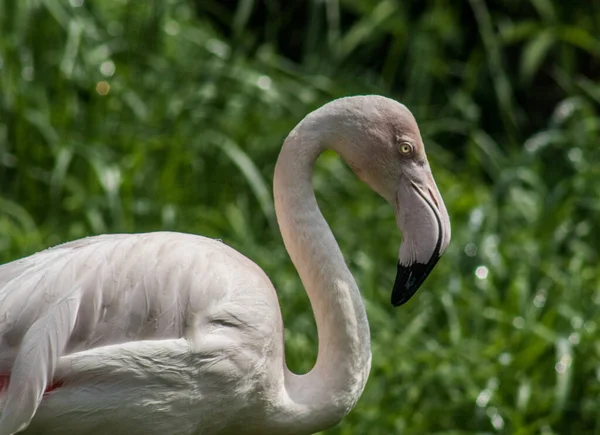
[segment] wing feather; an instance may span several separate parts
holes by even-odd
[[[80,291],[74,291],[68,296],[58,301],[44,315],[34,322],[23,338],[13,366],[7,391],[4,400],[4,407],[0,421],[0,435],[9,435],[17,432],[25,428],[33,417],[45,391],[53,375],[57,363],[62,354],[69,339],[75,323],[80,301]]]

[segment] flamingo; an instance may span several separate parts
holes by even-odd
[[[394,207],[397,224],[403,235],[391,301],[396,307],[409,300],[426,278],[450,242],[450,220],[430,169],[418,127],[410,111],[397,101],[379,96],[359,96],[337,99],[308,114],[285,139],[274,173],[274,198],[277,218],[286,248],[308,293],[318,328],[318,356],[312,371],[298,376],[287,369],[284,352],[283,324],[276,292],[268,277],[255,263],[220,241],[195,235],[172,232],[100,235],[69,242],[0,266],[0,435],[22,432],[28,434],[264,434],[310,434],[335,425],[354,407],[366,384],[371,364],[369,325],[361,295],[331,231],[317,205],[311,181],[312,167],[320,153],[329,148],[339,154],[360,178]]]

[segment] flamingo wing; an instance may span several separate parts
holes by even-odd
[[[243,306],[244,298],[260,305],[262,290],[270,285],[264,273],[250,260],[224,244],[204,237],[178,233],[149,233],[130,235],[105,235],[79,240],[54,247],[17,261],[0,266],[0,376],[9,374],[9,381],[1,395],[0,435],[15,433],[28,425],[48,389],[52,387],[55,372],[68,376],[69,356],[103,354],[112,346],[136,346],[136,342],[185,339],[186,346],[193,348],[205,343],[207,328],[229,327],[248,328],[256,316],[253,311]],[[270,298],[263,310],[271,314],[274,310]],[[272,329],[262,331],[266,337],[275,335]],[[208,320],[213,322],[206,328],[200,324]],[[272,327],[262,316],[266,328]]]

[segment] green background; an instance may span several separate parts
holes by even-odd
[[[262,266],[278,288],[286,329],[285,342],[290,369],[308,371],[316,356],[316,332],[307,297],[284,249],[274,217],[271,191],[273,166],[284,137],[305,114],[333,98],[355,94],[381,93],[407,104],[419,122],[436,180],[449,211],[453,229],[452,245],[414,299],[397,310],[388,304],[400,238],[391,208],[357,180],[335,154],[326,154],[319,160],[314,179],[318,199],[363,293],[372,329],[373,368],[365,392],[353,412],[327,434],[600,434],[600,227],[600,3],[594,0],[421,0],[401,1],[333,0],[243,1],[121,0],[0,0],[0,261],[7,262],[63,241],[100,233],[174,230],[221,238]]]

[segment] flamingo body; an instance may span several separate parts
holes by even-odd
[[[24,343],[24,334],[59,305],[64,304],[71,327],[63,350],[51,349],[64,355],[57,362],[53,380],[62,384],[45,394],[27,433],[36,433],[47,427],[56,428],[56,434],[111,434],[116,432],[131,434],[166,434],[177,428],[177,434],[220,433],[221,426],[232,421],[242,421],[247,432],[254,422],[261,427],[261,398],[272,397],[277,385],[272,374],[283,371],[281,332],[282,325],[276,295],[268,278],[256,264],[223,243],[199,236],[178,233],[159,233],[106,235],[87,238],[57,246],[0,268],[0,285],[4,290],[0,303],[4,316],[1,326],[2,373],[11,372],[18,350]],[[39,387],[29,382],[33,373],[23,373],[23,377],[10,380],[25,389]],[[63,336],[50,343],[60,346]],[[192,409],[211,410],[193,414]],[[228,433],[236,433],[236,428],[228,427]]]

